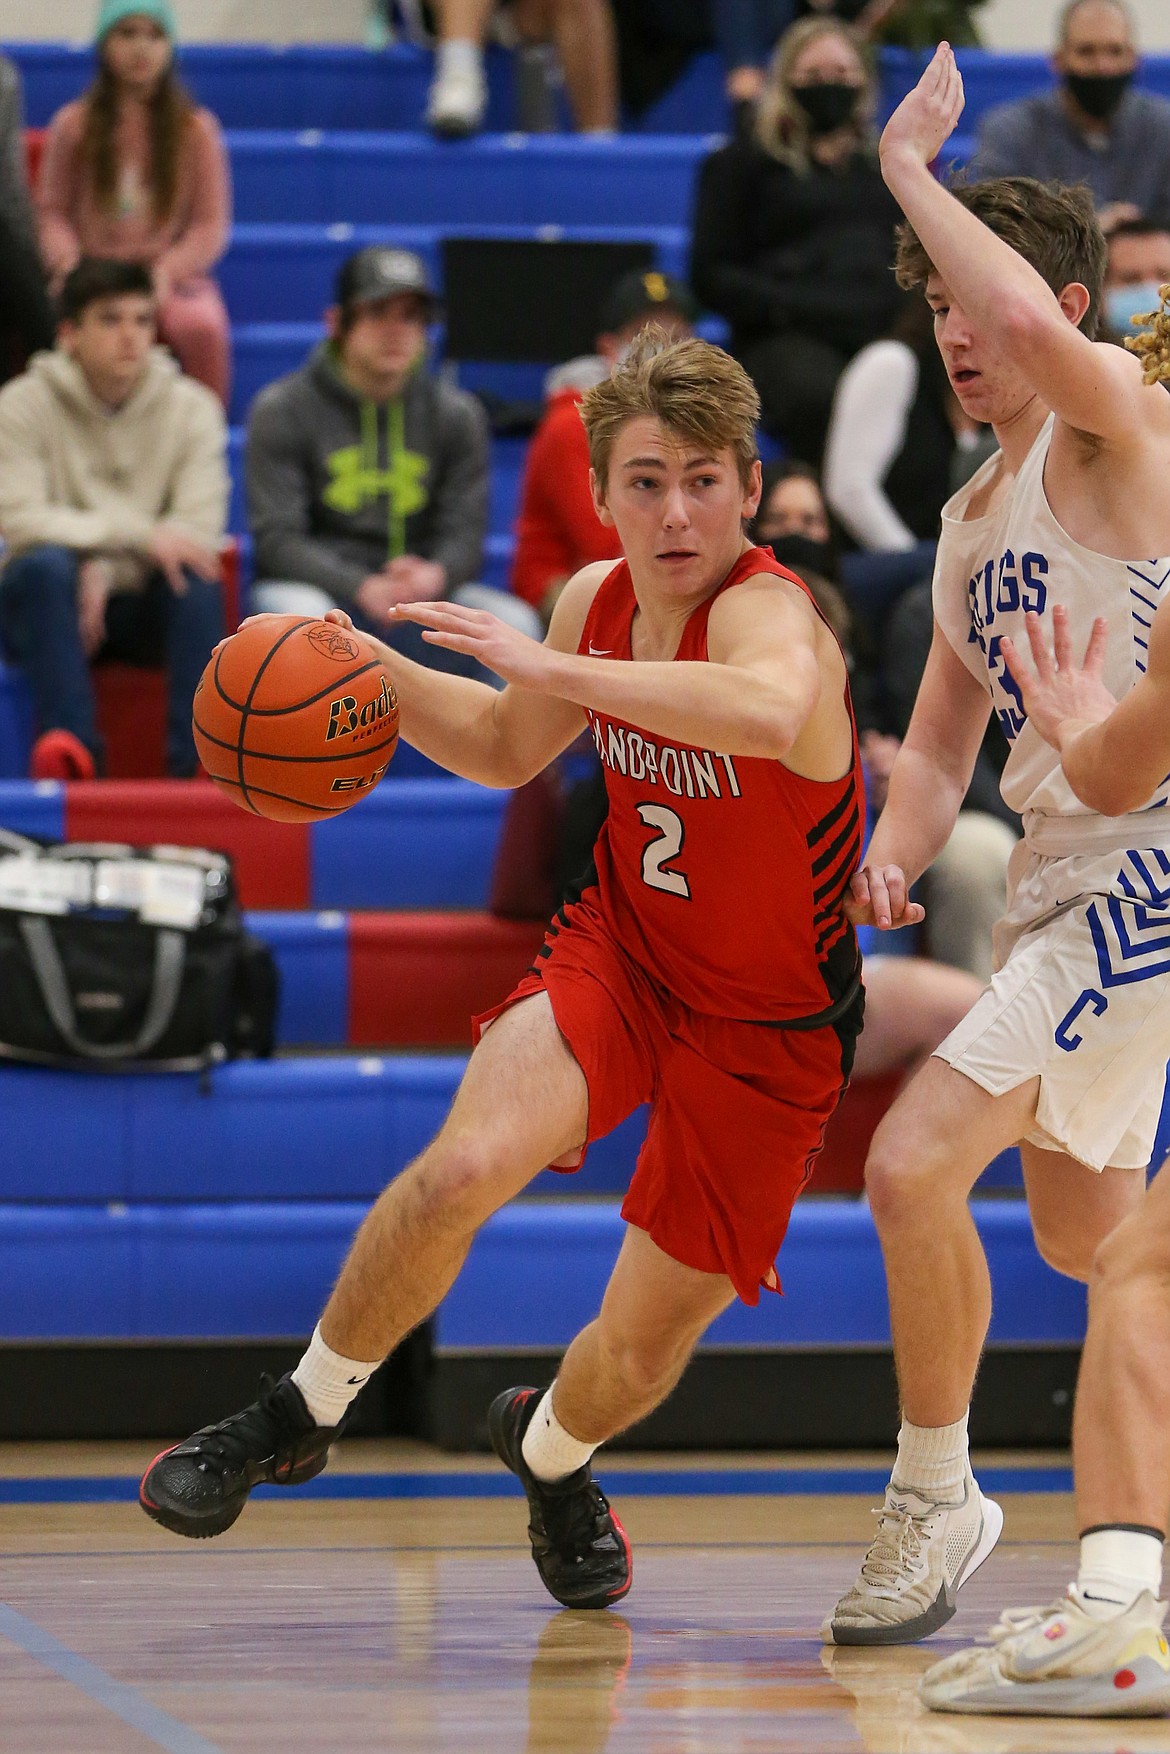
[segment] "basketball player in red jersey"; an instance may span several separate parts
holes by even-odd
[[[293,1485],[320,1472],[350,1401],[392,1348],[436,1307],[455,1277],[478,1227],[545,1167],[578,1168],[587,1146],[645,1101],[652,1105],[648,1133],[622,1209],[628,1229],[597,1318],[572,1342],[551,1390],[509,1390],[489,1410],[492,1441],[529,1496],[532,1549],[545,1586],[565,1606],[604,1607],[630,1587],[630,1544],[589,1470],[595,1447],[651,1411],[674,1386],[703,1330],[737,1295],[750,1305],[777,1282],[774,1262],[792,1209],[849,1072],[862,1006],[857,947],[843,908],[860,849],[864,796],[842,652],[801,584],[742,534],[760,499],[756,393],[742,368],[717,348],[650,332],[583,404],[598,514],[617,527],[626,560],[589,565],[565,587],[542,645],[483,612],[432,603],[403,609],[435,643],[472,653],[507,681],[503,692],[381,653],[400,691],[402,735],[452,772],[489,785],[514,786],[532,777],[589,725],[604,766],[610,808],[581,897],[560,908],[532,969],[502,1006],[476,1021],[477,1044],[448,1119],[433,1143],[382,1195],[363,1224],[303,1361],[251,1407],[159,1457],[144,1477],[140,1500],[149,1514],[177,1534],[214,1535],[232,1524],[257,1480]]]

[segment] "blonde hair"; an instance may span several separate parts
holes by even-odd
[[[1170,282],[1158,287],[1159,306],[1157,311],[1132,316],[1130,322],[1143,332],[1125,338],[1124,346],[1139,357],[1143,366],[1143,381],[1148,385],[1170,382]]]
[[[778,41],[769,66],[767,81],[758,103],[754,134],[757,143],[765,152],[801,172],[808,169],[811,136],[807,117],[794,95],[791,79],[797,61],[811,43],[828,36],[839,37],[848,43],[856,55],[865,77],[865,85],[860,87],[856,123],[860,144],[873,147],[872,117],[874,90],[872,71],[861,44],[850,28],[839,19],[823,17],[802,19],[790,27]]]
[[[747,490],[758,454],[755,429],[760,411],[759,395],[743,367],[721,348],[696,338],[673,340],[663,327],[651,323],[634,337],[618,370],[585,394],[580,409],[589,445],[590,462],[604,496],[611,452],[620,429],[632,418],[649,417],[658,420],[672,435],[713,455],[729,447],[733,452],[741,485]]]

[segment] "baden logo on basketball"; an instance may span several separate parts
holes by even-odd
[[[360,648],[356,641],[339,628],[328,623],[308,628],[306,637],[319,653],[337,662],[346,663],[354,661],[360,656]]]
[[[325,741],[353,735],[377,726],[397,713],[397,699],[393,688],[383,675],[379,695],[359,708],[356,696],[346,694],[329,702],[329,717]]]

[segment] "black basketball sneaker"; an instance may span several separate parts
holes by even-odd
[[[142,1479],[139,1495],[141,1506],[151,1518],[175,1534],[196,1538],[219,1535],[232,1525],[242,1510],[253,1486],[263,1482],[287,1486],[301,1485],[325,1469],[329,1447],[341,1428],[317,1426],[290,1374],[277,1381],[263,1376],[259,1401],[218,1424],[201,1429],[183,1443],[159,1454]]]
[[[604,1608],[620,1600],[629,1590],[632,1578],[632,1553],[626,1532],[594,1479],[588,1463],[563,1479],[552,1483],[537,1480],[523,1459],[522,1439],[544,1391],[525,1387],[507,1390],[492,1402],[488,1415],[489,1436],[497,1455],[522,1483],[530,1507],[529,1534],[535,1564],[548,1591],[564,1607],[582,1609]]]

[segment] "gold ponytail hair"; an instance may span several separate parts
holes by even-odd
[[[1143,380],[1146,385],[1170,382],[1170,282],[1158,287],[1159,307],[1156,311],[1134,316],[1129,321],[1143,332],[1125,338],[1124,346],[1140,358],[1143,365]]]

